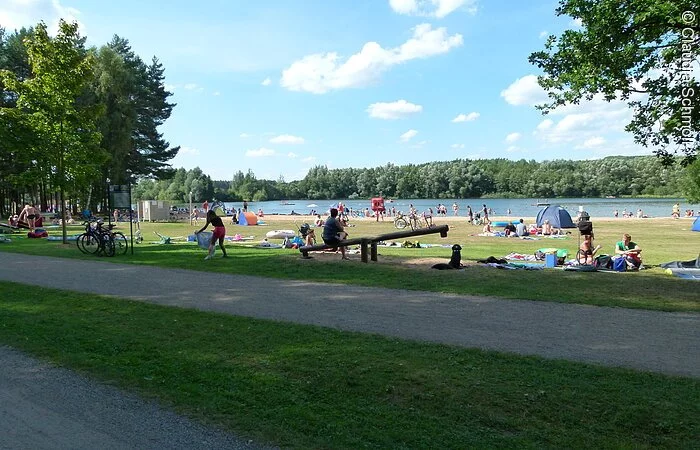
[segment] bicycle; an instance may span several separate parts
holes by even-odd
[[[126,254],[128,247],[128,242],[124,233],[111,231],[112,225],[108,229],[104,229],[102,220],[97,219],[94,226],[90,220],[84,222],[85,228],[85,232],[77,238],[77,245],[80,251],[86,254],[100,255],[103,254],[110,257],[115,256],[115,254]]]

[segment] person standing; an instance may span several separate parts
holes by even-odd
[[[205,259],[206,260],[212,259],[214,255],[215,247],[217,240],[223,253],[223,257],[227,257],[227,253],[224,244],[224,239],[226,231],[222,219],[212,210],[208,210],[206,216],[206,224],[194,234],[198,234],[206,229],[210,224],[214,227],[212,237],[208,247],[209,252]]]
[[[31,232],[34,232],[35,228],[35,221],[37,217],[38,213],[37,209],[32,205],[26,204],[22,211],[21,211],[19,216],[18,221],[25,221],[27,224]]]

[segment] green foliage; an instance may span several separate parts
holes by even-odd
[[[581,21],[581,28],[567,30],[559,37],[551,36],[545,45],[545,50],[530,54],[530,62],[543,70],[544,74],[539,80],[540,85],[549,92],[550,102],[539,107],[546,113],[559,106],[578,102],[598,95],[608,101],[616,99],[627,101],[634,110],[634,117],[625,129],[634,135],[635,143],[650,147],[667,162],[671,162],[674,154],[682,154],[684,166],[697,158],[700,142],[700,84],[692,72],[700,55],[700,26],[692,14],[700,14],[700,6],[696,0],[561,0],[557,15],[571,17]]]
[[[14,115],[18,123],[28,126],[34,137],[17,143],[16,148],[25,161],[29,160],[47,177],[49,182],[60,192],[62,200],[65,192],[75,195],[85,190],[99,173],[99,166],[105,159],[98,146],[100,136],[94,123],[96,109],[85,103],[84,99],[93,71],[93,58],[84,47],[84,38],[79,35],[77,23],[68,24],[61,19],[56,37],[49,37],[45,23],[40,23],[24,41],[32,76],[25,78],[9,70],[0,70],[0,78],[9,91],[17,94],[16,109],[9,117]]]
[[[692,168],[684,169],[677,164],[671,167],[665,166],[654,156],[636,157],[608,157],[602,160],[570,161],[560,160],[539,162],[522,160],[514,161],[503,159],[481,160],[459,160],[400,166],[389,164],[382,167],[362,169],[329,169],[324,166],[313,167],[303,180],[286,183],[282,181],[258,180],[252,172],[237,172],[231,181],[214,181],[215,190],[202,189],[200,198],[216,199],[226,201],[255,200],[369,198],[380,194],[392,198],[440,198],[519,197],[542,198],[624,196],[680,196],[684,191],[685,181]],[[181,201],[183,190],[171,194],[168,186],[174,182],[172,178],[156,185],[146,182],[150,189],[157,186],[146,198]],[[189,186],[188,181],[184,185],[177,181],[174,186]]]

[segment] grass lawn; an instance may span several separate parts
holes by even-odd
[[[197,228],[186,223],[143,223],[141,227],[147,242],[136,246],[134,255],[99,259],[106,261],[283,278],[301,279],[497,297],[673,311],[700,311],[697,281],[679,279],[668,275],[658,268],[635,273],[577,273],[558,270],[530,271],[507,271],[481,267],[474,261],[491,256],[502,257],[512,252],[531,254],[543,247],[567,248],[574,255],[578,245],[577,233],[562,240],[549,239],[527,240],[475,236],[481,229],[467,224],[465,219],[435,220],[451,226],[447,239],[442,239],[437,235],[422,236],[410,240],[436,244],[461,243],[463,260],[469,267],[461,271],[437,271],[428,269],[437,258],[447,262],[451,253],[450,249],[439,247],[414,249],[380,247],[379,263],[361,264],[357,256],[353,262],[339,262],[339,255],[319,255],[309,261],[301,259],[298,251],[286,249],[259,249],[236,244],[227,244],[232,258],[203,263],[204,252],[191,243],[179,242],[172,245],[153,244],[159,240],[154,231],[170,236],[186,236]],[[627,231],[642,248],[645,264],[650,267],[666,261],[694,259],[700,249],[700,233],[689,232],[692,221],[688,219],[619,219],[594,222],[595,240],[611,253],[615,243]],[[92,260],[95,256],[81,255],[73,242],[69,245],[19,237],[9,244],[0,244],[0,251],[15,252]],[[270,216],[270,226],[244,227],[226,224],[228,234],[254,235],[259,242],[270,229],[294,229],[305,220]],[[354,220],[355,227],[348,228],[352,236],[372,236],[395,231],[391,222],[377,223],[370,220]],[[128,234],[128,224],[122,224],[119,229]],[[49,230],[52,235],[59,235],[61,230]],[[80,232],[80,228],[75,226],[70,232]]]
[[[26,294],[26,286],[0,281],[0,342],[158,400],[184,414],[258,440],[290,448],[687,448],[695,447],[700,430],[700,381],[583,364],[420,343],[335,330],[166,307],[64,291],[34,288],[31,300]]]

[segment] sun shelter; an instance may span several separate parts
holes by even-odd
[[[692,231],[700,232],[700,216],[698,216],[693,223],[693,224],[691,228]]]
[[[545,208],[540,211],[537,216],[536,221],[538,227],[541,227],[546,220],[548,220],[552,227],[561,229],[570,228],[577,228],[568,212],[560,206],[551,205]]]
[[[244,225],[242,226],[253,225],[257,225],[257,217],[254,213],[250,212],[244,212],[239,215],[238,225]]]

